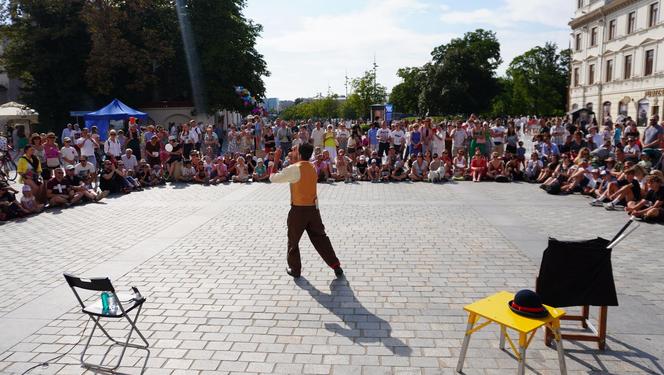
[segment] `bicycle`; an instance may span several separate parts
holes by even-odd
[[[17,167],[10,154],[10,148],[5,151],[0,151],[0,179],[7,181],[14,181],[17,176]]]

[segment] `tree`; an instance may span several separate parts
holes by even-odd
[[[520,113],[525,113],[541,115],[561,115],[565,108],[568,82],[570,57],[570,50],[564,50],[559,52],[556,44],[548,42],[543,47],[538,46],[513,59],[507,71],[508,78],[512,80],[514,109]]]
[[[87,60],[86,78],[88,85],[95,95],[102,97],[106,100],[115,97],[122,97],[131,102],[149,97],[159,83],[158,68],[175,58],[175,51],[182,47],[179,38],[168,38],[178,33],[178,25],[176,15],[169,0],[96,0],[87,2],[82,15],[87,24],[92,43],[92,47]]]
[[[397,71],[397,75],[402,79],[402,82],[393,87],[389,100],[395,107],[398,112],[412,114],[419,114],[419,96],[422,90],[422,83],[425,79],[424,73],[421,67],[409,67],[407,68],[402,68]]]
[[[233,90],[234,86],[240,85],[248,89],[260,103],[265,95],[265,87],[262,77],[270,75],[263,57],[255,48],[256,40],[260,35],[263,27],[244,17],[242,10],[246,4],[246,0],[187,0],[186,2],[194,35],[195,43],[199,52],[208,109],[214,110],[228,109],[246,112],[248,110]]]
[[[85,71],[91,45],[86,23],[81,19],[80,14],[86,2],[85,0],[14,0],[4,4],[2,36],[6,43],[2,57],[2,64],[10,76],[23,80],[23,96],[21,100],[39,111],[40,126],[43,130],[60,128],[69,118],[68,112],[73,109],[79,109],[91,101],[86,92]]]
[[[473,32],[466,33],[463,38],[452,39],[449,43],[436,47],[432,52],[433,59],[423,67],[425,78],[419,98],[419,108],[421,112],[431,113],[466,114],[477,112],[483,112],[488,110],[492,100],[499,90],[495,72],[501,62],[500,53],[500,45],[494,32],[479,29]]]
[[[358,119],[358,109],[362,106],[360,102],[361,100],[358,94],[352,93],[346,97],[346,100],[341,103],[339,107],[338,113],[338,117],[345,119]]]
[[[357,95],[358,102],[353,103],[357,106],[354,108],[356,113],[359,117],[368,118],[371,105],[383,103],[387,97],[387,91],[384,85],[376,83],[376,78],[375,71],[366,71],[363,76],[353,79],[352,82],[353,93]]]

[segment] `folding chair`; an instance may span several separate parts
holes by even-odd
[[[91,333],[81,354],[80,361],[82,366],[89,369],[110,372],[118,368],[128,347],[147,350],[149,344],[144,336],[136,326],[145,298],[141,296],[137,289],[133,288],[135,294],[122,294],[118,296],[109,278],[98,278],[84,279],[65,273],[64,276],[82,308],[82,312],[88,315],[90,319],[94,322]],[[106,337],[113,342],[109,347],[105,355],[100,364],[96,364],[85,362],[84,358],[97,327],[101,330]],[[114,339],[100,323],[101,318],[126,319],[131,328],[124,343]],[[114,298],[117,309],[110,311],[103,311],[101,298],[91,304],[85,305],[76,289],[99,292],[112,292],[112,298]],[[122,350],[116,365],[112,367],[103,366],[104,359],[115,345],[121,346]],[[135,330],[145,345],[131,344],[130,339]],[[133,320],[130,318],[129,313],[136,308],[136,314]]]

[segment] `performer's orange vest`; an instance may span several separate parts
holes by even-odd
[[[301,161],[294,164],[299,167],[300,174],[300,178],[298,182],[290,184],[291,194],[291,202],[293,206],[317,206],[317,196],[316,187],[318,176],[315,168],[309,161]]]

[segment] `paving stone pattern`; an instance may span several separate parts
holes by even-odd
[[[0,226],[5,241],[0,247],[2,258],[0,288],[0,317],[62,282],[61,271],[81,274],[127,249],[159,228],[193,219],[204,209],[219,209],[208,221],[193,230],[173,230],[174,241],[114,281],[119,290],[135,284],[148,299],[139,325],[152,345],[146,362],[146,351],[130,349],[119,371],[139,374],[144,364],[148,374],[228,374],[268,373],[311,374],[453,374],[466,324],[462,306],[497,291],[533,288],[546,236],[583,239],[614,234],[626,220],[625,214],[589,207],[583,197],[551,197],[529,184],[358,184],[319,185],[322,218],[348,277],[337,280],[315,252],[305,235],[302,240],[303,277],[295,282],[285,274],[286,218],[288,207],[288,186],[276,185],[168,187],[63,211]],[[613,263],[621,306],[609,310],[609,351],[600,352],[590,343],[565,342],[570,374],[602,373],[622,374],[664,373],[664,281],[661,256],[662,226],[645,225],[614,250]],[[0,355],[0,374],[19,374],[29,367],[72,349],[86,324],[72,295],[59,316]],[[498,327],[490,327],[473,335],[464,370],[468,374],[500,374],[516,372],[516,361],[509,353],[498,350]],[[541,374],[558,374],[556,350],[545,347],[540,332],[528,352],[529,371]],[[80,344],[53,365],[33,370],[33,374],[84,374],[78,363]],[[101,361],[106,349],[104,339],[94,340],[89,361]],[[109,322],[109,333],[121,336],[126,328],[121,322]],[[16,283],[24,284],[27,293],[17,291]],[[106,359],[112,361],[119,353],[114,349]]]

